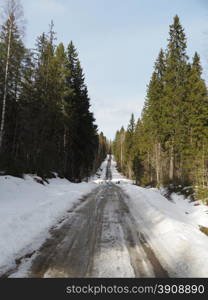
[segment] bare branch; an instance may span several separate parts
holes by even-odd
[[[1,10],[2,11],[1,16],[1,18],[5,21],[11,18],[11,17],[15,17],[15,22],[18,28],[19,34],[22,36],[24,36],[25,30],[25,26],[26,22],[24,18],[24,14],[23,7],[20,1],[21,0],[7,0],[4,4]]]

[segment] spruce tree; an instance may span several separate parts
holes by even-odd
[[[124,163],[123,167],[125,176],[126,174],[129,178],[133,178],[132,166],[133,156],[134,146],[133,148],[134,141],[135,125],[135,121],[134,116],[132,113],[127,130],[125,135],[124,148]]]
[[[17,116],[18,112],[18,104],[21,82],[21,77],[23,66],[23,61],[25,53],[25,48],[22,41],[22,34],[21,21],[23,13],[21,5],[14,0],[10,0],[6,2],[6,20],[1,28],[0,39],[0,60],[2,68],[0,75],[0,113],[1,111],[0,120],[0,156],[1,154],[0,164],[2,168],[8,171],[12,169],[13,160],[16,155],[17,133],[18,125],[16,124],[20,121]]]
[[[166,65],[166,69],[164,77],[165,82],[164,95],[164,113],[163,122],[166,144],[169,154],[169,179],[172,180],[177,177],[176,169],[180,169],[180,163],[181,157],[176,154],[182,150],[183,144],[184,129],[183,124],[184,113],[183,104],[185,100],[186,95],[187,83],[187,66],[186,41],[184,30],[181,25],[178,16],[176,15],[173,23],[170,27],[169,37],[167,50]]]
[[[186,160],[184,166],[184,172],[190,181],[193,181],[196,185],[204,187],[207,181],[206,168],[208,156],[207,148],[208,134],[208,98],[206,85],[203,79],[201,78],[202,74],[202,71],[199,54],[195,53],[192,64],[190,70],[188,80],[189,85],[188,88],[186,106],[187,117],[186,124],[187,139],[188,139],[185,150],[186,150]]]

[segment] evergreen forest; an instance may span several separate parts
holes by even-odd
[[[83,71],[74,43],[70,39],[67,47],[62,43],[56,44],[57,38],[52,21],[47,33],[43,33],[37,38],[34,49],[27,49],[24,44],[24,22],[23,9],[19,2],[14,0],[10,0],[6,3],[0,35],[0,169],[2,174],[21,176],[25,173],[36,174],[46,179],[52,177],[56,174],[77,183],[93,174],[106,156],[107,148],[107,142],[103,133],[99,134],[93,114],[90,110],[90,101]]]
[[[117,131],[113,146],[113,151],[118,163],[119,170],[123,172],[127,177],[135,180],[136,184],[143,186],[165,186],[186,193],[193,193],[200,198],[206,198],[208,195],[208,96],[206,84],[202,76],[202,67],[200,62],[200,58],[197,51],[190,60],[187,54],[187,41],[185,33],[178,16],[176,15],[169,29],[169,35],[167,49],[161,49],[155,63],[153,72],[147,88],[146,98],[141,116],[136,122],[133,113],[127,129],[122,128]]]

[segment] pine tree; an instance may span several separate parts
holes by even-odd
[[[177,153],[180,153],[183,145],[183,140],[182,136],[184,132],[183,123],[184,113],[183,104],[185,100],[186,95],[187,73],[187,60],[188,58],[186,54],[186,39],[185,35],[184,30],[181,25],[178,16],[175,15],[173,24],[170,27],[170,34],[168,46],[167,50],[166,65],[166,71],[164,77],[165,82],[164,95],[164,111],[163,124],[166,137],[166,146],[168,150],[169,154],[169,179],[173,181],[176,176],[177,178],[176,169],[180,169],[180,156],[176,158]]]
[[[124,147],[126,132],[123,126],[122,126],[120,130],[116,132],[115,141],[114,139],[113,146],[113,153],[115,157],[117,162],[118,168],[120,171],[124,172]]]
[[[68,164],[66,177],[72,180],[79,181],[85,176],[89,176],[93,166],[93,162],[96,157],[96,151],[98,142],[97,127],[94,123],[95,119],[90,111],[90,101],[85,83],[83,71],[79,60],[77,51],[72,42],[71,41],[67,49],[67,67],[70,71],[66,79],[67,85],[72,91],[71,94],[66,96],[64,100],[66,104],[65,106],[68,116],[69,139],[67,164]]]
[[[165,107],[164,106],[164,87],[165,83],[164,80],[164,76],[166,69],[165,59],[163,50],[161,50],[155,64],[155,69],[153,73],[148,87],[146,100],[145,107],[143,113],[143,125],[147,132],[149,132],[149,147],[147,150],[147,156],[152,158],[150,162],[148,167],[152,169],[151,173],[154,173],[155,178],[153,179],[159,184],[162,179],[162,157],[161,159],[162,150],[165,140],[165,135],[163,129],[163,120]],[[150,181],[153,181],[152,175],[151,177]]]
[[[34,81],[35,71],[34,67],[35,65],[34,61],[33,54],[30,50],[27,50],[23,61],[22,80],[20,88],[20,93],[18,103],[18,118],[17,135],[16,152],[13,158],[12,168],[18,170],[18,174],[29,173],[36,173],[35,165],[36,167],[35,152],[34,143],[35,137],[36,119],[37,117],[35,112],[37,108],[35,106],[36,104],[34,96],[34,88],[35,90]]]
[[[0,73],[0,110],[1,114],[0,119],[0,141],[1,163],[2,168],[6,170],[11,170],[13,159],[16,155],[17,127],[17,123],[18,103],[21,81],[21,75],[23,67],[22,63],[25,55],[25,49],[22,40],[22,33],[20,25],[23,13],[21,5],[16,0],[9,0],[6,4],[6,20],[2,27],[0,38],[0,58],[2,67],[2,71]]]
[[[129,178],[133,178],[132,165],[133,158],[133,154],[134,146],[133,148],[134,140],[135,126],[135,122],[134,115],[132,114],[130,119],[128,127],[125,135],[124,148],[124,163],[123,168],[125,176],[126,174]]]
[[[136,124],[134,136],[134,146],[133,144],[134,149],[134,153],[132,161],[132,169],[134,176],[135,181],[137,185],[141,184],[142,186],[145,175],[145,158],[143,157],[146,157],[146,148],[144,151],[142,140],[142,124],[140,118],[139,118]]]
[[[202,72],[199,55],[195,52],[192,65],[191,64],[188,80],[189,86],[187,94],[186,108],[187,114],[186,126],[187,138],[188,139],[185,150],[186,158],[184,165],[184,172],[190,181],[194,182],[196,185],[204,187],[208,180],[207,175],[206,168],[208,156],[207,148],[208,134],[208,98],[206,85],[203,79],[201,78]]]

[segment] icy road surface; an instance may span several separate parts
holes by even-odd
[[[125,200],[127,197],[120,187],[110,181],[112,177],[111,170],[111,160],[109,159],[106,169],[106,177],[103,183],[96,189],[84,198],[82,204],[78,206],[75,210],[69,213],[69,215],[59,228],[52,230],[50,239],[45,242],[33,262],[29,275],[29,277],[156,277],[168,277],[167,273],[161,265],[154,252],[148,244],[144,237],[137,229],[134,219],[131,215]]]

